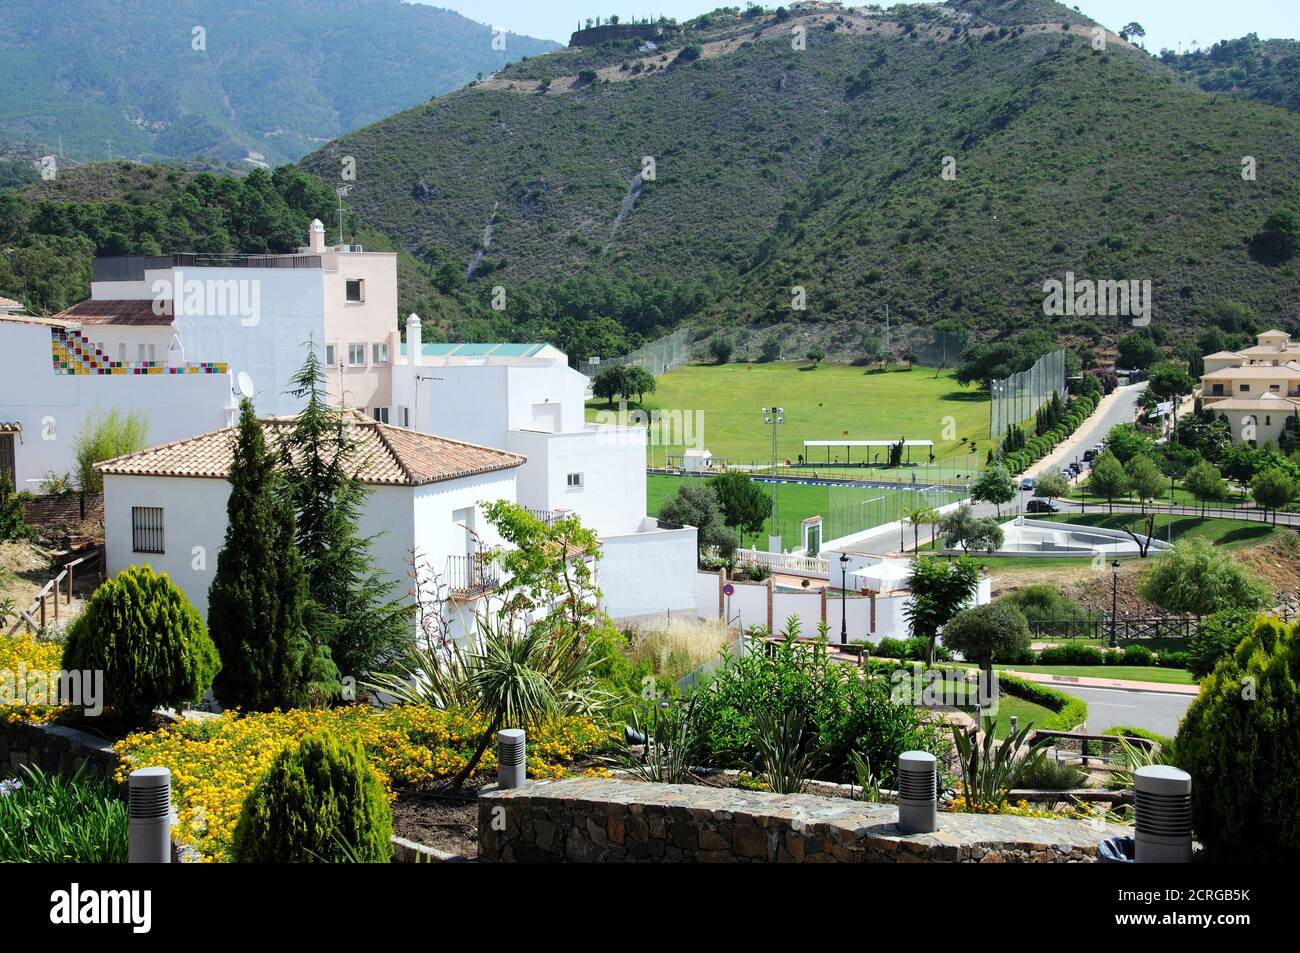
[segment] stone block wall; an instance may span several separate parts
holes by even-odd
[[[15,722],[0,724],[0,779],[18,775],[22,765],[34,765],[49,773],[59,772],[71,774],[86,763],[87,770],[111,776],[120,761],[109,742],[84,732],[61,725],[37,725]]]
[[[937,833],[905,835],[896,827],[897,807],[809,795],[782,795],[703,786],[647,784],[623,780],[571,779],[555,782],[531,781],[521,789],[485,792],[479,799],[479,861],[484,862],[587,862],[860,863],[935,862],[990,863],[1025,862],[1050,863],[1095,862],[1098,842],[1133,830],[1102,822],[941,813]]]

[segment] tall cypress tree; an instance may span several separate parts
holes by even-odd
[[[297,540],[307,574],[308,594],[305,620],[313,642],[327,647],[339,673],[359,679],[412,637],[405,607],[391,598],[393,584],[375,570],[370,550],[371,539],[359,534],[359,516],[368,488],[355,476],[357,449],[344,411],[327,403],[323,369],[313,345],[309,342],[306,360],[292,380],[291,395],[303,401],[303,408],[282,447],[287,484],[297,517]]]
[[[306,637],[303,615],[307,595],[302,561],[296,546],[293,509],[282,490],[273,455],[267,449],[262,427],[249,399],[241,401],[238,436],[229,477],[228,526],[209,594],[209,631],[224,664],[212,687],[223,706],[259,710],[299,705],[306,701],[309,676]]]

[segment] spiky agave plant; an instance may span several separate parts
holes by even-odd
[[[994,720],[986,716],[982,721],[981,728],[953,726],[954,741],[960,758],[966,811],[976,813],[995,811],[1005,802],[1008,792],[1016,786],[1021,775],[1041,761],[1050,743],[1049,739],[1042,739],[1022,752],[1032,725],[1028,724],[1012,733],[999,744],[994,737]]]
[[[800,793],[805,790],[817,756],[816,740],[806,732],[807,722],[802,712],[793,707],[783,712],[775,712],[770,709],[761,710],[756,719],[757,735],[756,740],[767,784],[773,792],[783,794]]]
[[[679,703],[662,704],[656,700],[649,700],[632,713],[629,739],[638,738],[643,742],[642,751],[637,755],[629,742],[621,744],[618,759],[619,764],[640,780],[653,783],[684,783],[690,778],[689,755],[694,745],[696,721],[691,705]]]

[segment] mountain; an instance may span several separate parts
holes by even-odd
[[[1179,54],[1169,50],[1161,51],[1160,58],[1163,63],[1183,73],[1206,92],[1223,93],[1284,107],[1300,113],[1300,41],[1289,39],[1260,40],[1255,33],[1242,38],[1222,41],[1208,48]]]
[[[896,339],[923,338],[929,325],[948,318],[986,337],[1042,328],[1058,339],[1108,345],[1130,328],[1130,318],[1045,317],[1044,282],[1078,278],[1152,281],[1152,337],[1172,344],[1225,301],[1239,303],[1265,323],[1296,327],[1300,263],[1257,255],[1266,220],[1293,200],[1300,163],[1300,117],[1275,107],[1207,94],[1149,55],[1051,0],[951,0],[946,4],[847,10],[826,4],[772,12],[723,10],[664,29],[648,52],[642,35],[612,33],[596,45],[569,48],[505,68],[494,77],[360,129],[303,158],[303,167],[329,177],[347,155],[366,171],[347,199],[358,215],[424,261],[445,290],[476,302],[472,317],[524,336],[555,333],[559,321],[611,319],[644,338],[668,329],[685,302],[700,330],[779,327],[789,336],[816,336],[833,355],[853,354],[889,303]],[[639,282],[678,304],[647,310],[617,291]],[[505,311],[494,315],[485,305],[497,285],[507,290]],[[1240,175],[1247,155],[1261,171],[1253,182]],[[653,177],[640,175],[647,156],[653,159]],[[806,309],[791,308],[801,287]]]
[[[493,49],[492,29],[448,10],[391,0],[250,0],[100,0],[5,0],[0,11],[0,146],[13,153],[56,152],[60,142],[69,159],[102,159],[111,156],[144,159],[204,155],[277,164],[295,159],[332,138],[460,86],[520,58],[555,49],[553,42],[506,34],[504,50]]]

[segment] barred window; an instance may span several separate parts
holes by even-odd
[[[160,554],[164,553],[164,530],[163,509],[159,507],[132,507],[133,551],[137,553],[151,553]]]

